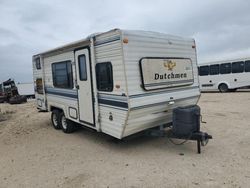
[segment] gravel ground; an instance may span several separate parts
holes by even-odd
[[[65,134],[61,131],[53,129],[50,122],[50,113],[37,112],[34,101],[19,105],[0,104],[0,114],[1,118],[0,125],[0,187],[78,187],[176,187],[249,187],[250,183],[250,110],[250,92],[236,92],[234,93],[203,93],[199,102],[203,115],[203,120],[207,122],[201,129],[213,135],[213,139],[203,148],[200,155],[196,153],[196,143],[191,141],[184,145],[178,146],[171,144],[166,138],[138,137],[120,142],[117,142],[109,136],[83,128],[72,134]]]

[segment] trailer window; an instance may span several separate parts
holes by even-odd
[[[242,73],[244,70],[244,62],[242,61],[238,62],[233,62],[232,65],[232,73]]]
[[[86,56],[84,55],[80,55],[79,57],[78,55],[78,60],[79,72],[79,76],[81,81],[85,81],[87,80],[87,76],[86,61]]]
[[[39,94],[43,94],[43,87],[42,78],[37,78],[36,81],[36,86],[35,91]]]
[[[215,64],[217,65],[210,65],[210,75],[218,75],[219,73],[219,64]]]
[[[220,65],[220,73],[223,74],[227,74],[231,73],[231,63],[224,63]]]
[[[209,66],[200,66],[199,70],[199,74],[200,76],[204,76],[209,74]]]
[[[36,58],[35,61],[36,69],[41,69],[40,58]]]
[[[112,64],[110,62],[107,62],[103,63],[98,63],[96,66],[96,71],[97,87],[99,91],[106,91],[110,92],[113,91],[113,79]]]
[[[53,83],[54,87],[61,88],[68,88],[72,89],[73,87],[73,81],[72,66],[70,61],[63,61],[65,62],[60,62],[54,63],[53,62],[52,67]]]
[[[245,62],[245,72],[250,72],[250,60],[246,61]]]

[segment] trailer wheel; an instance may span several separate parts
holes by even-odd
[[[61,124],[61,127],[64,133],[71,133],[75,131],[76,127],[73,122],[67,119],[66,118],[63,112],[61,114],[60,112],[59,120]]]
[[[60,114],[59,110],[53,110],[51,114],[51,119],[53,127],[58,130],[59,129],[61,129],[61,125],[59,119]]]
[[[222,83],[222,84],[219,85],[219,91],[223,93],[225,92],[229,92],[227,91],[229,90],[227,84]]]

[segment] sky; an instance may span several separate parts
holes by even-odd
[[[31,63],[33,55],[67,43],[82,39],[91,34],[97,32],[103,32],[116,28],[136,30],[144,30],[155,31],[185,37],[191,37],[196,40],[198,63],[211,61],[244,57],[250,57],[250,0],[208,0],[206,1],[196,0],[123,0],[44,0],[40,1],[36,0],[0,0],[0,80],[6,80],[13,77],[17,82],[32,82],[32,68]]]

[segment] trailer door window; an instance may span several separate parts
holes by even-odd
[[[96,71],[97,87],[99,91],[106,91],[110,92],[113,91],[113,79],[112,64],[110,62],[107,62],[103,63],[98,63],[96,66]]]
[[[242,61],[240,62],[236,62],[232,63],[232,73],[242,73],[244,70],[244,62]]]
[[[68,88],[72,89],[73,87],[73,81],[72,66],[70,61],[63,61],[65,62],[60,62],[54,63],[53,62],[52,67],[53,83],[54,87],[61,88]]]
[[[86,61],[86,57],[85,55],[81,55],[79,56],[78,57],[79,72],[79,75],[81,81],[85,81],[87,80],[87,76]]]
[[[250,72],[250,60],[246,61],[245,62],[245,72]]]
[[[224,63],[220,65],[220,73],[223,74],[227,74],[231,73],[231,63]]]
[[[200,66],[199,70],[199,74],[200,76],[204,76],[209,74],[209,66]]]
[[[210,65],[210,75],[218,75],[219,73],[219,64],[215,64],[217,65]]]

